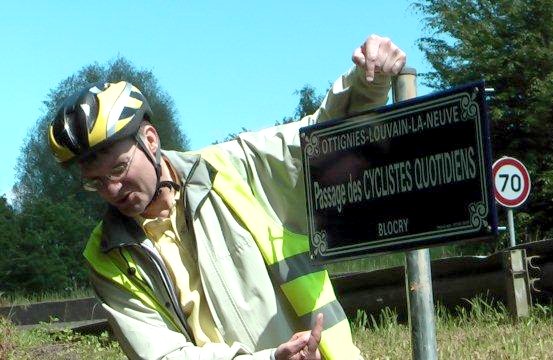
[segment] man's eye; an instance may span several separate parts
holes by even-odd
[[[102,183],[100,179],[83,179],[82,182],[83,188],[88,191],[97,191],[102,185]]]
[[[127,165],[128,164],[125,163],[118,165],[112,169],[110,173],[110,177],[116,177],[120,176],[125,172]]]

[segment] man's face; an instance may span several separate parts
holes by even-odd
[[[135,141],[130,139],[126,139],[116,143],[105,151],[99,152],[94,160],[80,165],[81,175],[84,180],[92,180],[99,185],[97,191],[101,198],[117,208],[123,215],[134,216],[143,213],[154,193],[156,184],[156,176],[154,167]],[[116,177],[117,180],[110,180]]]

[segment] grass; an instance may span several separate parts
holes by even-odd
[[[436,321],[438,359],[553,359],[553,319],[552,308],[539,305],[535,306],[530,317],[516,321],[511,318],[503,305],[492,306],[481,299],[471,300],[470,310],[458,309],[455,315],[438,306]],[[352,325],[354,339],[366,359],[411,359],[410,331],[407,325],[398,323],[396,315],[390,309],[382,312],[378,318],[368,317],[360,312]]]
[[[27,294],[6,294],[0,291],[0,306],[23,305],[28,305],[40,302],[85,298],[94,296],[93,290],[86,288],[81,288],[79,289],[73,289],[68,292],[54,292],[31,295]]]
[[[116,342],[112,341],[106,331],[99,336],[83,335],[75,333],[70,330],[61,330],[55,331],[49,330],[46,324],[38,327],[32,330],[20,331],[13,324],[0,317],[0,359],[12,360],[33,360],[37,359],[52,360],[78,360],[82,359],[101,360],[113,360],[126,359],[121,350]]]
[[[530,317],[514,322],[503,305],[497,304],[493,306],[479,298],[471,301],[468,309],[460,308],[453,314],[438,305],[436,319],[438,358],[446,359],[553,359],[553,308],[549,306],[535,305]],[[125,358],[116,343],[111,342],[106,332],[98,337],[78,335],[70,331],[52,332],[45,327],[29,331],[19,331],[11,324],[0,318],[0,359],[44,359],[48,360],[67,359],[97,359],[108,360]],[[411,359],[410,331],[407,325],[399,323],[395,313],[388,309],[373,317],[359,311],[352,323],[354,341],[361,350],[366,360],[387,359]]]
[[[328,270],[331,274],[338,274],[361,271],[370,271],[399,266],[404,266],[405,262],[405,253],[397,252],[386,254],[379,254],[371,256],[366,256],[359,259],[344,261],[328,264],[326,266]],[[459,250],[451,246],[443,246],[441,247],[435,247],[430,249],[430,256],[431,260],[439,259],[458,255]]]
[[[339,262],[327,264],[326,266],[330,274],[339,274],[362,271],[372,271],[374,270],[404,265],[404,254],[391,254],[387,255],[372,256],[360,259]]]

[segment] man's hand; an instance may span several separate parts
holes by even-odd
[[[316,322],[311,331],[305,331],[294,334],[289,341],[280,345],[275,352],[275,360],[321,360],[321,356],[318,347],[321,340],[321,335],[323,328],[323,314],[318,314],[317,317]]]
[[[368,37],[362,45],[355,50],[352,56],[352,61],[358,66],[365,70],[365,77],[368,82],[372,82],[374,79],[375,72],[380,72],[385,74],[396,75],[401,71],[406,62],[406,54],[399,48],[388,38],[383,37],[373,34]]]

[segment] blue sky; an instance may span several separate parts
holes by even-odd
[[[391,37],[408,55],[408,64],[420,72],[429,71],[430,67],[416,46],[415,41],[425,34],[421,20],[422,15],[414,12],[409,1],[374,2],[370,1],[285,0],[273,1],[187,1],[183,0],[151,1],[103,0],[93,1],[4,1],[0,6],[0,44],[3,54],[0,69],[0,103],[5,132],[0,147],[3,158],[0,164],[0,194],[9,194],[15,180],[15,168],[26,137],[45,110],[43,103],[49,90],[83,67],[93,63],[105,64],[121,55],[139,68],[151,70],[157,78],[161,87],[171,96],[179,113],[181,127],[189,138],[193,149],[205,146],[245,127],[254,130],[273,125],[276,121],[293,114],[298,98],[293,91],[308,83],[321,91],[351,65],[351,53],[369,34],[375,33]],[[419,94],[428,94],[431,90],[419,85]]]

